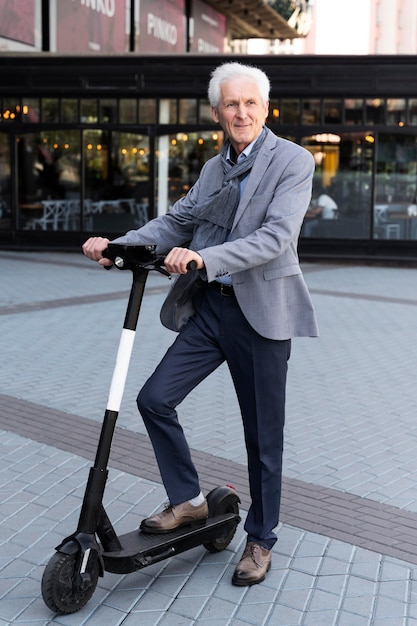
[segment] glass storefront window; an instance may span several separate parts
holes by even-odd
[[[172,124],[177,123],[178,107],[178,103],[176,99],[161,99],[159,103],[159,124]]]
[[[194,99],[181,99],[179,102],[179,124],[197,124],[197,101]]]
[[[272,125],[280,123],[280,104],[278,100],[270,100],[269,105],[269,109],[268,116],[266,122],[268,125]]]
[[[300,104],[298,100],[283,99],[281,102],[281,113],[280,118],[282,124],[298,124],[300,120],[299,121],[300,111]]]
[[[80,103],[81,117],[81,122],[86,124],[90,124],[97,123],[98,120],[97,101],[96,99],[82,99]]]
[[[417,137],[392,134],[381,133],[378,140],[377,161],[377,171],[375,185],[374,230],[374,239],[408,239],[417,240]]]
[[[223,143],[223,132],[206,132],[196,133],[180,133],[173,135],[167,135],[159,137],[156,157],[157,161],[157,183],[156,188],[158,215],[165,214],[179,198],[185,195],[196,181],[203,165],[207,160],[219,152]]]
[[[40,121],[40,103],[39,99],[24,99],[20,108],[21,114],[21,121],[29,123],[36,123]]]
[[[10,141],[8,135],[0,133],[0,230],[7,230],[11,228],[11,176],[10,147]]]
[[[149,219],[149,138],[134,133],[110,132],[94,129],[83,131],[83,146],[85,158],[85,175],[86,193],[84,219],[84,228],[89,231],[104,233],[122,233],[142,225]]]
[[[61,118],[62,122],[67,123],[78,123],[78,100],[74,98],[70,98],[66,99],[65,98],[61,100]]]
[[[323,99],[323,106],[324,124],[340,124],[342,120],[341,105],[341,101],[332,99]]]
[[[201,124],[208,123],[212,123],[213,121],[212,115],[211,112],[211,108],[208,100],[204,99],[200,99],[202,100],[199,100],[199,121]]]
[[[137,99],[121,99],[119,102],[119,122],[122,124],[137,124]]]
[[[18,115],[20,115],[20,100],[16,98],[3,98],[3,104],[1,112],[1,121],[6,122],[12,122],[16,121]]]
[[[42,122],[59,122],[59,100],[56,98],[43,98],[41,105],[41,118]]]
[[[384,101],[379,98],[373,99],[367,99],[365,105],[366,103],[366,123],[371,124],[384,124],[384,117],[385,110]]]
[[[35,133],[23,133],[17,136],[18,223],[20,228],[27,230],[46,230],[51,231],[78,230],[80,222],[80,199],[81,185],[80,162],[80,136],[77,130],[55,130]]]
[[[411,125],[417,125],[417,99],[409,99],[408,104],[408,123]]]
[[[117,122],[117,99],[100,99],[99,104],[99,121],[102,123],[111,123]]]
[[[0,229],[4,233],[15,229],[59,231],[84,229],[97,234],[121,233],[144,223],[156,213],[165,213],[179,197],[185,195],[196,181],[203,163],[221,149],[224,133],[206,130],[195,133],[197,123],[202,128],[214,128],[210,105],[206,99],[146,98],[35,98],[5,97],[0,102],[0,210]],[[284,131],[281,135],[298,142],[304,129],[302,144],[313,154],[316,165],[312,209],[318,207],[318,190],[330,197],[336,208],[327,207],[327,216],[307,215],[301,237],[337,239],[392,239],[417,241],[417,98],[363,99],[312,98],[303,100],[295,98],[270,100],[268,123]],[[155,153],[149,154],[154,142],[152,124],[167,124],[172,133],[155,139]],[[147,135],[108,130],[110,122],[114,130],[119,123],[141,131]],[[80,123],[89,126],[82,130],[77,127]]]
[[[386,104],[386,125],[393,125],[404,126],[406,119],[406,100],[404,99],[394,98],[396,99],[387,99]]]
[[[369,237],[372,188],[373,148],[373,136],[362,133],[344,133],[338,134],[322,133],[303,138],[302,145],[313,154],[316,165],[313,187],[313,198],[302,229],[302,237],[327,238],[335,239],[364,238]]]
[[[345,99],[344,106],[345,124],[363,124],[363,99]]]
[[[319,124],[321,121],[321,117],[320,112],[321,108],[320,104],[320,100],[310,99],[312,100],[303,100],[302,107],[302,123],[307,124]]]
[[[157,120],[157,114],[156,99],[139,99],[139,123],[144,124],[155,124]]]

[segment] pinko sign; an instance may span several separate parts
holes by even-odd
[[[125,26],[125,4],[117,0],[76,0],[68,1],[56,0],[56,34],[54,48],[56,52],[126,52],[128,39]]]
[[[186,51],[185,18],[185,0],[162,0],[158,2],[151,0],[141,0],[140,5],[139,33],[138,40],[138,50],[149,52],[173,52],[182,53]]]

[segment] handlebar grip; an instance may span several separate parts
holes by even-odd
[[[186,267],[188,271],[196,270],[197,268],[197,262],[195,260],[191,260],[193,261],[188,262]]]
[[[112,260],[110,255],[109,253],[109,249],[107,248],[102,251],[102,256],[105,258]],[[110,270],[113,268],[113,264],[111,265],[107,265],[103,266],[105,270]]]

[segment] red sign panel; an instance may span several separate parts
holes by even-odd
[[[185,18],[185,0],[161,0],[157,2],[153,0],[140,0],[140,12],[138,46],[138,50],[144,52],[168,52],[183,53],[186,51]]]
[[[125,0],[57,0],[56,5],[56,52],[128,52],[128,40],[125,27]]]
[[[33,46],[35,45],[35,0],[2,0],[0,3],[0,36],[9,39]]]
[[[200,0],[194,0],[192,6],[192,19],[190,31],[190,52],[197,53],[220,53],[224,52],[224,43],[226,31],[226,17]]]

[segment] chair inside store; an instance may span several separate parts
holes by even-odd
[[[63,229],[68,221],[68,217],[67,213],[68,209],[68,202],[64,200],[44,200],[42,203],[42,215],[37,218],[33,218],[31,222],[31,229],[35,230],[39,228],[42,230],[55,230]]]

